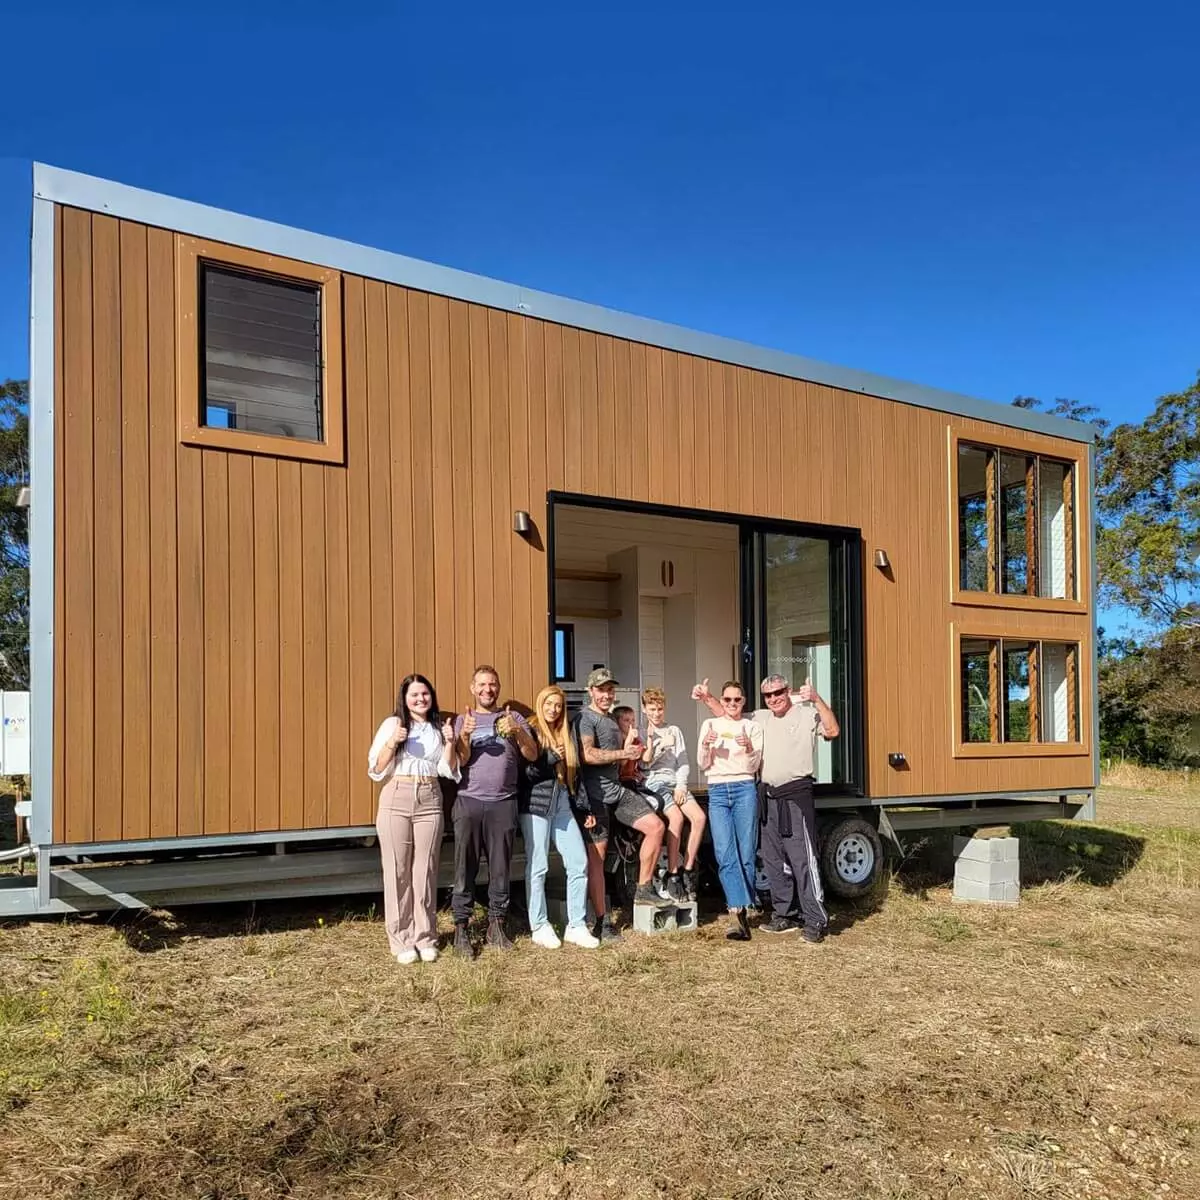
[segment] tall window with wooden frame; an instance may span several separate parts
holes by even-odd
[[[980,638],[963,636],[958,647],[959,741],[964,745],[1009,744],[1078,744],[1081,740],[1079,716],[1079,644],[1017,638]]]
[[[1075,517],[1075,464],[1029,453],[963,442],[956,445],[958,589],[965,592],[1071,600],[1077,600]]]
[[[180,235],[176,238],[179,438],[189,444],[331,463],[343,463],[341,279],[336,271],[275,256]]]

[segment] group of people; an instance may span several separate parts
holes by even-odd
[[[512,949],[507,927],[512,849],[519,823],[525,847],[527,908],[533,942],[554,949],[565,941],[588,950],[621,939],[608,910],[604,865],[614,821],[641,835],[634,903],[663,907],[695,901],[697,859],[706,825],[710,827],[719,880],[732,921],[726,937],[749,940],[749,912],[757,906],[756,861],[760,843],[773,912],[758,928],[771,934],[801,930],[808,941],[820,941],[827,927],[816,854],[813,772],[816,736],[837,737],[839,724],[827,703],[807,684],[794,691],[782,676],[771,675],[760,685],[766,706],[746,715],[742,685],[730,680],[715,697],[704,680],[691,693],[713,713],[700,726],[698,764],[708,783],[707,813],[688,788],[690,762],[682,730],[666,721],[666,695],[651,687],[641,692],[644,738],[633,709],[615,704],[618,681],[603,667],[587,676],[588,704],[570,721],[563,689],[551,684],[538,694],[529,721],[510,707],[499,708],[501,677],[491,665],[479,665],[471,678],[472,705],[456,716],[441,711],[433,684],[418,673],[401,682],[394,712],[382,721],[369,751],[369,775],[382,784],[376,822],[383,867],[386,930],[392,954],[401,965],[437,959],[436,888],[443,828],[442,779],[458,784],[451,815],[454,835],[453,951],[470,958],[475,953],[469,931],[481,854],[488,862],[488,947]],[[548,918],[545,885],[552,842],[565,867],[567,919],[561,940]],[[667,850],[667,877],[654,881],[664,842]]]

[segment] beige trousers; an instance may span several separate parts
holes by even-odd
[[[437,778],[393,777],[381,790],[376,823],[382,858],[385,922],[391,953],[437,945],[436,922],[436,888],[443,829],[443,806],[440,784]]]

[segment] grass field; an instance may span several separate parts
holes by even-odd
[[[876,904],[837,909],[835,935],[819,947],[758,934],[748,946],[726,943],[719,921],[692,935],[629,939],[620,950],[542,952],[522,938],[511,955],[400,969],[389,957],[374,908],[286,903],[0,926],[0,1196],[240,1198],[381,1197],[687,1198],[1143,1197],[1200,1195],[1200,790],[1105,789],[1099,825],[1037,824],[1020,827],[1025,888],[1019,909],[968,908],[951,903],[945,839],[914,848]]]

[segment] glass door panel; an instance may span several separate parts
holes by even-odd
[[[834,710],[843,731],[832,743],[818,737],[815,764],[815,783],[850,788],[859,786],[858,749],[860,689],[855,682],[860,674],[853,666],[856,656],[858,590],[852,568],[858,548],[858,539],[842,534],[824,537],[746,528],[744,532],[745,558],[753,576],[744,594],[750,603],[742,652],[752,676],[742,680],[754,707],[763,707],[758,686],[766,675],[779,674],[796,689],[809,681]]]

